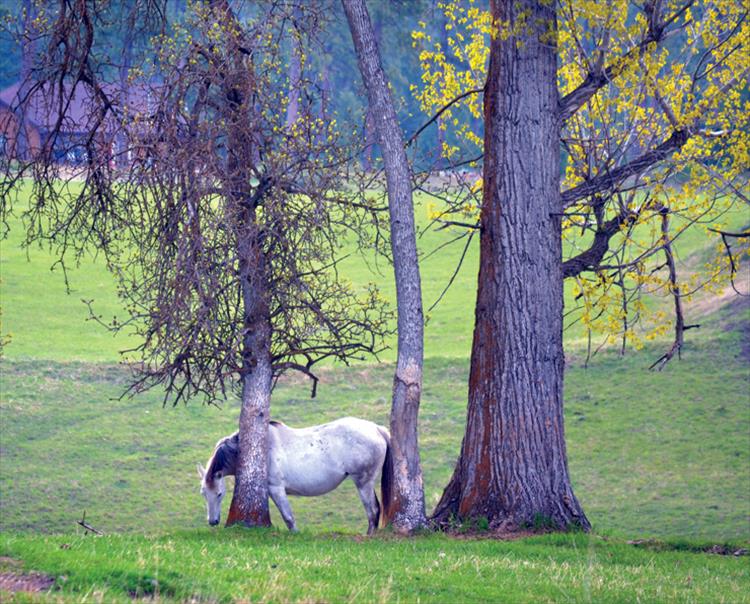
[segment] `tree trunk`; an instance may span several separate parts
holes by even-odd
[[[242,392],[242,405],[239,422],[239,453],[233,496],[227,519],[227,526],[238,522],[249,526],[270,526],[267,482],[268,444],[268,423],[270,415],[270,399],[272,380],[272,371],[270,350],[271,338],[271,325],[265,283],[265,263],[254,212],[246,209],[246,236],[239,243],[240,272],[243,304],[245,316],[245,334],[243,343]]]
[[[220,81],[224,95],[222,110],[227,127],[227,168],[225,178],[228,185],[228,215],[236,217],[238,275],[243,307],[243,332],[241,378],[242,386],[242,404],[239,421],[239,448],[233,496],[226,522],[227,526],[238,523],[248,526],[270,526],[268,495],[268,428],[272,380],[271,347],[272,330],[268,296],[268,279],[262,232],[257,220],[256,208],[263,199],[256,199],[250,186],[253,162],[257,151],[245,124],[253,110],[249,93],[253,88],[254,73],[252,64],[239,49],[238,39],[226,35],[227,68]],[[226,0],[215,0],[211,5],[217,13],[217,20],[237,25],[235,16]]]
[[[239,422],[239,454],[232,501],[226,524],[242,523],[248,526],[270,526],[267,467],[268,461],[268,423],[270,416],[270,400],[273,374],[271,359],[271,323],[268,296],[266,262],[255,209],[251,202],[251,195],[247,195],[231,202],[239,204],[239,234],[237,246],[239,265],[239,274],[244,316],[242,352],[242,404]],[[252,154],[252,142],[244,137],[229,134],[229,170],[234,191],[242,191],[249,181],[247,170]]]
[[[347,17],[358,60],[359,67],[367,93],[369,106],[384,159],[389,203],[391,239],[397,294],[398,324],[398,358],[394,381],[390,425],[394,480],[391,500],[384,502],[384,517],[398,532],[410,532],[426,524],[422,473],[419,453],[417,420],[421,394],[423,359],[423,320],[421,288],[417,254],[410,172],[405,152],[403,139],[382,65],[370,18],[363,0],[342,0]]]
[[[432,517],[440,523],[485,517],[493,528],[512,530],[524,527],[589,528],[589,524],[570,486],[563,426],[563,355],[562,336],[563,286],[561,245],[560,148],[556,79],[556,19],[554,3],[493,0],[493,16],[504,26],[521,28],[515,36],[496,36],[491,43],[490,63],[485,94],[485,146],[483,204],[481,216],[480,263],[470,375],[467,426],[457,466]]]
[[[27,103],[25,102],[29,95],[29,91],[33,85],[32,76],[36,46],[35,40],[37,36],[34,21],[37,16],[36,6],[32,0],[23,0],[23,27],[24,33],[21,48],[21,73],[19,89],[17,95],[18,102],[14,108],[14,112],[17,123],[17,131],[13,147],[1,150],[20,160],[31,160],[33,151],[29,137],[29,126],[26,119]]]
[[[288,71],[289,84],[288,87],[288,100],[286,116],[286,128],[290,129],[297,120],[299,115],[299,102],[302,70],[301,59],[301,46],[299,38],[299,34],[293,26],[292,29],[292,46],[290,52]],[[294,12],[295,20],[299,19],[300,13],[299,7],[295,7]]]
[[[119,67],[119,89],[118,93],[119,101],[119,108],[121,112],[125,112],[125,107],[129,102],[129,73],[131,66],[133,51],[133,40],[135,28],[135,24],[138,14],[136,7],[132,7],[129,11],[123,36],[123,44],[121,64]],[[124,128],[118,128],[115,138],[114,148],[110,151],[114,153],[114,163],[121,168],[129,168],[132,158],[128,150],[128,142],[126,133]]]

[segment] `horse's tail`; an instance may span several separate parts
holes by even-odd
[[[381,476],[381,499],[382,501],[381,526],[387,526],[392,519],[393,510],[392,493],[392,487],[394,480],[393,460],[392,458],[390,440],[390,433],[384,427],[378,426],[378,429],[386,442],[386,452],[383,464]]]

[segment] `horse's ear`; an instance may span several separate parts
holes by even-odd
[[[197,467],[198,474],[201,479],[203,479],[205,475],[205,471],[206,472],[202,465],[203,464],[198,463],[196,467]]]

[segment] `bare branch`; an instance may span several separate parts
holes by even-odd
[[[663,206],[660,211],[661,217],[662,241],[662,248],[665,254],[666,265],[669,272],[669,290],[674,299],[675,319],[675,337],[672,346],[658,359],[649,367],[650,371],[656,369],[661,371],[668,362],[676,355],[680,358],[681,350],[684,343],[684,332],[689,329],[699,327],[699,325],[685,325],[682,301],[678,282],[677,273],[669,232],[669,209]]]
[[[458,102],[469,96],[476,94],[483,93],[485,89],[471,89],[455,97],[442,107],[407,140],[404,147],[409,147],[425,129],[440,118],[440,116],[452,106]]]
[[[745,296],[749,296],[750,294],[740,292],[737,288],[735,282],[735,277],[737,272],[737,268],[728,238],[746,239],[750,237],[750,231],[742,232],[738,233],[725,231],[709,228],[709,231],[715,232],[721,236],[723,244],[725,248],[727,257],[730,264],[730,283],[733,289],[738,295]]]
[[[679,130],[672,133],[670,137],[655,148],[634,159],[622,166],[595,177],[561,193],[562,207],[567,208],[584,198],[591,197],[604,191],[611,190],[615,188],[628,178],[644,173],[646,169],[670,156],[684,145],[691,136],[688,130]]]
[[[315,398],[316,396],[319,379],[311,370],[308,366],[292,362],[283,362],[285,363],[274,364],[274,371],[277,376],[290,369],[300,372],[309,377],[312,381],[311,394],[311,398]]]
[[[625,210],[610,220],[598,226],[595,232],[594,240],[588,249],[563,262],[563,278],[574,277],[587,270],[597,270],[609,247],[609,243],[612,237],[621,230],[622,225],[635,220],[636,215]],[[594,205],[595,211],[602,212],[603,204]]]
[[[428,312],[432,311],[442,299],[452,285],[462,266],[474,235],[477,231],[471,231],[469,235],[459,260],[446,286],[433,304],[428,308]]]

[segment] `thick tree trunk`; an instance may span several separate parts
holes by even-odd
[[[562,334],[563,292],[559,182],[560,176],[556,75],[556,19],[554,3],[494,0],[492,14],[505,26],[521,28],[516,36],[497,36],[492,42],[485,98],[485,155],[478,291],[470,374],[467,424],[459,461],[432,517],[439,522],[485,517],[493,528],[508,530],[541,525],[563,529],[574,525],[587,529],[590,525],[573,493],[569,479],[563,424],[563,357]]]
[[[384,502],[384,517],[398,532],[410,532],[426,524],[422,473],[419,453],[417,420],[421,394],[423,358],[423,320],[421,288],[417,254],[410,172],[404,148],[403,138],[381,62],[370,18],[363,0],[342,0],[347,17],[378,138],[385,165],[390,213],[391,241],[397,293],[398,325],[398,357],[394,382],[390,425],[394,480],[391,500]]]

